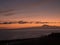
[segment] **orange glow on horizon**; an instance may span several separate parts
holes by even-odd
[[[0,24],[0,29],[13,29],[20,28],[24,28],[33,27],[42,26],[44,24]],[[56,24],[49,24],[47,25],[54,26],[60,26],[60,23]]]
[[[22,28],[26,28],[31,27],[42,26],[39,24],[1,24],[0,27],[4,29],[11,29]]]

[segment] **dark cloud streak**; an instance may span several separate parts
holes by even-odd
[[[0,13],[0,14],[3,13],[7,13],[13,11],[14,11],[14,9],[10,9],[8,10],[3,10],[5,11],[1,10]]]
[[[13,22],[6,22],[0,23],[1,24],[18,24],[16,23],[21,24],[33,24],[31,23],[36,24],[49,24],[56,23],[60,23],[60,22],[41,22],[37,21],[35,22],[31,21],[33,22],[23,21],[17,21]]]
[[[4,14],[4,16],[10,16],[16,14],[14,13],[6,13],[8,14]]]
[[[14,9],[10,9],[8,10],[3,10],[5,11],[1,10],[0,12],[0,16],[8,16],[16,14],[12,11],[16,11]]]

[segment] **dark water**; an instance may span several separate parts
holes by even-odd
[[[0,40],[8,40],[15,39],[19,39],[32,38],[39,37],[45,35],[47,35],[53,32],[60,32],[60,29],[29,29],[27,30],[0,30]]]

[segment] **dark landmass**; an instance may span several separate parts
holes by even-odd
[[[20,39],[8,40],[0,40],[0,45],[60,45],[60,33],[51,33],[51,34],[44,36],[36,38],[24,39]]]

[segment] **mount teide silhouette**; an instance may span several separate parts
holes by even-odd
[[[53,26],[47,25],[43,25],[41,26],[32,27],[26,28],[20,28],[22,29],[60,29],[60,26]],[[19,28],[18,28],[19,31],[21,29]]]

